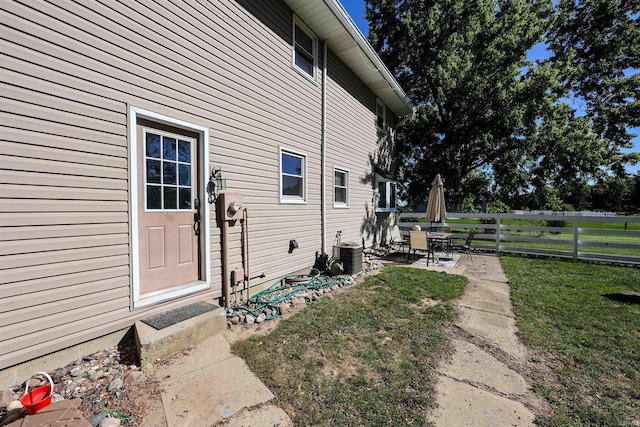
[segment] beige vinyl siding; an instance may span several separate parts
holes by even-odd
[[[326,167],[327,181],[327,239],[332,243],[337,231],[342,231],[342,241],[361,243],[364,239],[366,247],[374,243],[374,238],[379,242],[380,228],[385,227],[389,214],[376,214],[373,203],[374,175],[374,165],[371,160],[378,161],[380,148],[387,137],[377,131],[376,114],[376,97],[337,56],[329,54],[328,78],[327,163]],[[334,167],[349,170],[349,208],[333,208],[334,193]],[[388,118],[387,125],[393,124]]]
[[[205,295],[215,298],[221,295],[220,236],[212,208],[211,253],[213,287],[210,291],[143,309],[131,310],[130,254],[127,107],[134,106],[210,128],[209,148],[211,164],[222,167],[228,177],[228,189],[242,192],[249,216],[251,275],[266,273],[265,283],[312,264],[315,251],[320,250],[320,166],[321,82],[313,83],[291,67],[291,11],[278,1],[250,2],[239,1],[131,2],[102,2],[54,0],[47,2],[0,2],[0,255],[0,369],[131,325],[135,319],[182,305]],[[279,204],[279,146],[307,155],[307,204],[301,205]],[[231,267],[240,266],[240,226],[231,227]],[[292,254],[287,254],[289,239],[296,239],[301,247]]]

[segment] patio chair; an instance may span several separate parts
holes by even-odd
[[[422,231],[411,230],[409,238],[410,242],[409,250],[407,253],[407,264],[409,261],[409,257],[413,249],[414,258],[415,258],[415,254],[417,250],[425,250],[429,253],[429,244],[426,233]],[[427,257],[427,265],[429,259]]]
[[[403,253],[404,253],[404,249],[405,245],[409,243],[408,239],[402,235],[399,228],[397,224],[390,229],[390,245],[399,245]]]
[[[454,249],[463,252],[465,252],[471,261],[473,261],[471,253],[472,251],[471,243],[475,235],[475,231],[471,230],[473,231],[469,231],[468,235],[463,245],[454,245]]]

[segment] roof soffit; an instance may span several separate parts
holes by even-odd
[[[338,0],[284,0],[294,13],[302,19],[321,40],[329,39],[329,47],[375,94],[391,111],[400,116],[405,116],[411,114],[413,106],[401,87],[346,12]]]

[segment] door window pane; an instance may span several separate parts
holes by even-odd
[[[177,209],[177,187],[166,187],[166,185],[163,189],[164,200],[163,207],[165,209]]]
[[[163,140],[163,159],[168,160],[176,160],[176,138],[164,137]]]
[[[178,164],[179,170],[179,185],[184,186],[190,186],[191,184],[191,167],[192,166],[188,165]]]
[[[191,189],[189,188],[179,188],[179,209],[191,209]]]
[[[177,185],[176,164],[171,162],[163,162],[163,184]]]
[[[146,156],[154,158],[160,158],[160,135],[150,133],[146,133]]]
[[[161,161],[157,160],[153,160],[147,159],[146,163],[147,167],[147,171],[146,175],[147,179],[147,183],[154,183],[161,184]]]
[[[178,140],[178,159],[180,162],[189,163],[191,162],[191,155],[190,142],[188,141],[184,141],[180,140],[179,142]]]
[[[157,186],[147,185],[147,206],[146,204],[147,209],[161,209],[162,206],[161,201],[161,187]]]

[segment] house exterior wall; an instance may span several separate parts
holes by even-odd
[[[327,234],[331,243],[339,230],[343,242],[364,243],[366,247],[381,243],[382,229],[387,226],[390,213],[377,213],[373,198],[373,191],[375,187],[375,166],[381,163],[386,167],[386,159],[382,158],[388,150],[393,149],[393,142],[388,131],[380,131],[377,127],[376,106],[377,98],[357,76],[334,54],[328,54],[327,102],[328,107],[327,132]],[[348,207],[334,206],[334,168],[348,171],[349,181],[349,194]],[[389,127],[394,127],[394,115],[387,110],[386,122]]]
[[[265,273],[264,284],[313,264],[314,252],[321,250],[321,69],[313,82],[291,67],[292,12],[280,1],[245,2],[228,0],[211,2],[107,2],[53,0],[49,3],[0,1],[0,89],[0,369],[131,326],[133,321],[204,298],[219,298],[222,293],[220,229],[216,225],[216,210],[211,208],[210,249],[212,283],[211,289],[143,308],[133,307],[131,263],[131,204],[128,113],[132,106],[208,128],[209,163],[222,168],[228,177],[228,190],[242,193],[248,212],[250,272]],[[345,240],[359,241],[363,219],[371,207],[371,183],[359,181],[371,167],[364,159],[345,161],[375,151],[375,96],[336,58],[330,59],[329,110],[331,160],[327,162],[327,197],[333,197],[333,164],[350,169],[350,209],[338,213],[329,202],[329,234],[341,229]],[[308,194],[305,204],[284,204],[279,201],[279,147],[306,154]],[[240,227],[230,227],[230,268],[241,265]],[[296,239],[300,248],[288,254],[289,239]]]

